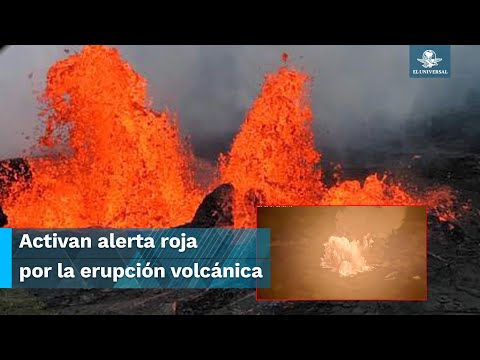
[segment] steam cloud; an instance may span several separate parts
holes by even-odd
[[[372,237],[384,239],[391,235],[393,231],[400,228],[404,221],[406,214],[406,207],[400,206],[392,206],[366,207],[361,206],[357,207],[348,207],[336,213],[336,226],[338,233],[347,237],[347,238],[360,239],[368,234]]]
[[[325,268],[329,268],[343,276],[353,276],[361,272],[373,270],[373,267],[368,265],[364,254],[373,243],[373,239],[385,239],[403,224],[406,214],[406,207],[347,207],[337,212],[335,220],[337,232],[342,236],[330,236],[328,240],[324,245],[325,251],[320,264]]]
[[[190,134],[197,154],[213,159],[222,151],[226,151],[259,89],[265,72],[273,70],[279,65],[281,52],[289,52],[291,60],[314,76],[312,95],[317,143],[320,148],[331,147],[340,149],[352,145],[362,147],[375,144],[388,136],[402,139],[406,120],[413,116],[419,117],[462,105],[469,91],[478,87],[480,76],[476,65],[480,59],[480,48],[472,46],[452,46],[452,79],[409,79],[408,74],[408,46],[274,46],[118,46],[122,54],[136,70],[148,79],[152,98],[157,109],[166,106],[179,112],[179,121],[185,134]],[[0,158],[16,156],[33,144],[38,123],[37,104],[34,91],[43,89],[47,70],[53,62],[67,56],[63,49],[78,50],[79,46],[10,46],[0,54],[0,130]]]

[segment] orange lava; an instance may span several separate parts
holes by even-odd
[[[313,205],[318,203],[324,190],[319,169],[320,154],[315,150],[313,135],[311,130],[312,112],[308,102],[307,85],[309,81],[308,75],[283,66],[278,73],[267,75],[260,95],[253,105],[235,140],[228,156],[222,156],[220,161],[222,182],[233,183],[235,190],[235,226],[254,226],[256,221],[255,206],[259,204],[268,205]]]
[[[363,184],[358,180],[342,181],[335,175],[337,182],[335,186],[327,188],[323,185],[321,172],[319,167],[320,155],[314,148],[312,127],[312,112],[308,102],[308,90],[309,76],[292,68],[282,67],[278,73],[268,75],[258,98],[254,104],[233,144],[229,155],[221,157],[222,182],[231,182],[235,188],[235,226],[255,226],[255,206],[260,205],[386,205],[427,205],[441,221],[454,220],[453,203],[455,198],[448,188],[439,189],[422,196],[413,196],[405,191],[400,185],[387,182],[387,177],[374,174],[367,177]]]
[[[32,169],[33,180],[29,191],[14,191],[2,206],[10,218],[9,227],[166,227],[189,221],[203,195],[194,184],[190,166],[191,154],[182,142],[175,119],[169,112],[156,113],[150,109],[146,94],[146,81],[122,60],[117,50],[101,46],[87,46],[78,54],[72,55],[52,66],[48,73],[48,84],[41,100],[47,105],[45,134],[41,139],[41,145],[53,148],[64,148],[63,154],[39,159],[28,159]]]
[[[122,60],[117,50],[101,46],[86,46],[82,51],[54,64],[48,73],[47,86],[41,99],[45,107],[46,129],[38,144],[43,148],[53,149],[47,157],[29,159],[33,179],[26,190],[24,184],[15,184],[2,206],[9,219],[9,227],[54,227],[171,227],[190,221],[206,192],[213,184],[200,186],[193,181],[194,159],[189,147],[181,138],[175,117],[167,111],[159,113],[152,111],[146,95],[146,81]],[[428,204],[440,220],[452,220],[455,216],[452,211],[454,197],[447,188],[421,196],[412,196],[401,187],[375,175],[370,175],[362,185],[359,181],[339,181],[330,189],[324,186],[319,165],[321,154],[315,150],[312,129],[312,112],[309,102],[309,76],[284,63],[277,73],[268,74],[260,93],[235,139],[229,154],[219,156],[220,182],[233,184],[235,189],[234,214],[236,227],[256,226],[256,205],[339,205],[343,204],[386,205]]]

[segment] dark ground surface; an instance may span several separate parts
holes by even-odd
[[[371,172],[387,168],[398,178],[422,187],[447,184],[456,190],[460,201],[471,201],[472,209],[453,224],[441,223],[435,217],[428,216],[428,300],[419,302],[363,301],[337,302],[333,301],[285,302],[274,302],[256,301],[255,290],[137,290],[119,289],[97,290],[0,290],[0,314],[174,314],[178,315],[195,314],[480,314],[480,205],[480,154],[435,148],[414,158],[415,153],[385,155],[380,160],[364,157],[363,161],[357,156],[350,166],[344,168],[344,177],[361,179]],[[377,167],[376,162],[389,165]]]

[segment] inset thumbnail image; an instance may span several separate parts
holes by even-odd
[[[263,300],[427,300],[427,279],[426,208],[422,206],[296,206],[294,207],[258,207],[258,228],[271,228],[271,288],[257,290],[257,299]]]

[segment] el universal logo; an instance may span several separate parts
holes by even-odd
[[[410,78],[450,78],[451,74],[450,70],[451,50],[450,45],[410,45]]]

